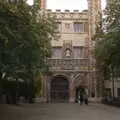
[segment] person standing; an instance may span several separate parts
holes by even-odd
[[[80,92],[80,105],[82,105],[84,100],[83,96],[83,92]]]
[[[84,96],[84,101],[87,106],[88,104],[88,95],[85,91]]]
[[[78,103],[80,104],[81,103],[80,100],[80,94],[78,97]]]

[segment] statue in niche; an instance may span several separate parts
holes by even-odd
[[[71,51],[68,49],[66,49],[66,57],[70,57],[71,55]]]

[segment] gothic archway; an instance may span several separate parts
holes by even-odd
[[[54,102],[68,102],[69,100],[69,82],[66,77],[62,76],[58,75],[60,76],[56,76],[52,79],[51,84],[51,101]]]

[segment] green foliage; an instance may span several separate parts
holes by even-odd
[[[1,60],[0,58],[1,71],[8,72],[8,70],[12,68],[14,72],[21,70],[21,71],[27,69],[34,69],[39,68],[40,70],[44,69],[46,63],[45,59],[49,56],[50,52],[50,41],[55,34],[54,29],[55,28],[53,19],[48,16],[49,15],[42,14],[38,14],[39,10],[36,5],[35,3],[35,5],[31,7],[24,3],[24,2],[13,3],[5,4],[1,2],[0,11],[0,54]]]
[[[32,6],[27,5],[24,1],[6,2],[0,1],[0,79],[3,79],[2,76],[4,72],[5,74],[6,79],[10,78],[14,80],[18,80],[20,78],[25,81],[26,80],[31,81],[35,79],[35,76],[38,71],[42,71],[40,72],[42,73],[46,72],[47,68],[46,60],[50,55],[50,51],[51,47],[50,43],[53,36],[54,38],[55,34],[55,29],[54,18],[50,17],[49,15],[45,13],[40,11],[40,0],[35,0],[35,4]]]
[[[42,87],[41,89],[42,85],[42,75],[39,71],[36,75],[35,82],[35,88],[36,96],[40,96],[41,95],[41,91]]]
[[[95,35],[94,39],[96,42],[95,51],[95,55],[97,62],[97,68],[102,72],[104,76],[110,76],[110,71],[111,67],[113,68],[117,68],[117,70],[120,66],[120,62],[119,64],[120,58],[120,48],[119,50],[120,44],[120,13],[120,4],[119,0],[111,0],[109,4],[107,6],[105,10],[105,13],[106,17],[103,21],[104,29],[99,29],[97,34]]]

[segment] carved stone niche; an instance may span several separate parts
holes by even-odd
[[[64,40],[63,45],[63,58],[72,58],[73,56],[72,50],[73,50],[72,44],[72,40]]]

